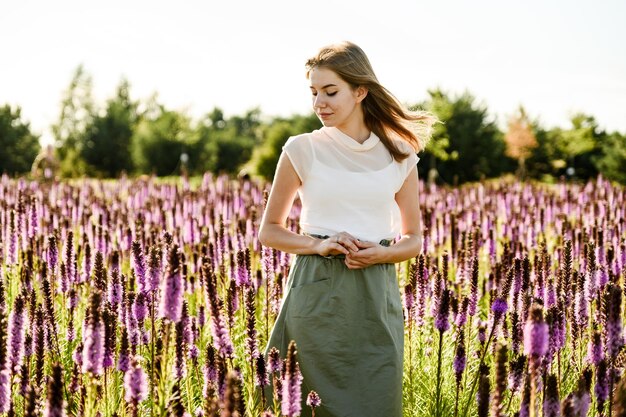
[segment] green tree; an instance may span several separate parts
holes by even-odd
[[[0,173],[7,173],[13,175],[26,173],[30,171],[32,164],[40,150],[39,137],[34,135],[30,130],[30,124],[21,119],[21,109],[19,106],[14,109],[7,104],[0,108]]]
[[[249,172],[269,180],[273,178],[278,160],[282,151],[283,146],[290,136],[308,132],[319,129],[322,125],[317,116],[313,113],[304,116],[300,115],[295,115],[289,118],[276,118],[265,127],[263,135],[264,140],[263,145],[255,149],[251,159],[245,169]]]
[[[95,116],[86,130],[83,140],[84,144],[80,148],[82,157],[88,165],[88,170],[90,175],[109,177],[117,177],[123,172],[130,172],[133,168],[131,153],[131,140],[134,128],[137,121],[137,104],[131,101],[129,94],[129,84],[126,80],[122,80],[117,88],[116,96],[108,101],[104,114]]]
[[[58,122],[51,127],[55,140],[58,156],[61,162],[61,176],[77,176],[85,174],[87,170],[86,162],[81,157],[85,133],[88,127],[92,122],[94,115],[94,105],[92,97],[92,78],[86,72],[81,64],[75,72],[68,88],[64,94],[61,105],[61,110]]]
[[[259,130],[262,125],[260,118],[260,109],[256,108],[249,110],[242,115],[236,115],[226,119],[221,109],[215,108],[200,121],[195,130],[197,139],[198,161],[195,168],[196,171],[209,171],[217,173],[236,174],[240,171],[242,165],[250,159],[253,150],[259,143]]]
[[[468,91],[455,98],[451,98],[441,90],[437,89],[429,91],[430,97],[422,106],[436,115],[442,123],[435,125],[432,142],[426,149],[423,163],[418,164],[421,170],[430,169],[436,169],[439,177],[446,183],[460,183],[479,180],[485,177],[493,177],[512,169],[512,161],[504,156],[505,146],[502,135],[494,121],[489,120],[488,113],[486,106],[477,104],[474,98]]]
[[[598,127],[595,117],[581,113],[575,113],[570,120],[572,125],[570,129],[561,131],[561,134],[556,136],[557,146],[567,164],[568,168],[572,168],[577,178],[584,179],[588,179],[596,176],[598,172],[593,160],[599,158],[601,154],[600,143],[605,135]]]
[[[531,153],[526,160],[527,176],[549,182],[554,180],[554,178],[565,174],[566,163],[561,152],[558,147],[558,143],[561,133],[561,129],[553,129],[547,130],[542,127],[538,121],[531,122],[533,132],[537,142],[537,146],[533,148]]]
[[[188,117],[175,111],[168,110],[153,99],[148,104],[148,109],[140,118],[131,140],[131,155],[137,173],[153,173],[159,176],[181,174],[181,155],[185,154],[189,155],[189,151],[193,146],[193,136]]]
[[[608,179],[616,181],[626,185],[626,135],[615,132],[613,133],[606,135],[601,145],[602,155],[595,160],[596,165],[599,171]]]

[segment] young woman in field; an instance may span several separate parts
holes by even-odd
[[[316,417],[398,417],[402,416],[403,316],[395,263],[415,257],[422,247],[416,152],[423,149],[429,131],[435,119],[431,114],[409,112],[379,83],[365,53],[356,44],[346,42],[322,48],[306,65],[314,110],[324,125],[321,129],[290,138],[283,147],[259,233],[259,239],[263,245],[296,255],[290,271],[280,312],[266,348],[276,347],[284,355],[291,340],[296,342],[302,377],[302,416],[310,415],[310,409],[303,404],[307,393],[314,389],[319,395],[323,404],[315,412]],[[286,229],[285,222],[297,192],[303,205],[300,220],[301,235]]]

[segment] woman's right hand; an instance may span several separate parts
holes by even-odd
[[[338,255],[341,254],[347,255],[358,251],[359,247],[357,245],[358,239],[346,232],[341,232],[331,236],[326,239],[320,241],[317,248],[317,253],[322,256]]]

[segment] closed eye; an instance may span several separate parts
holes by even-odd
[[[332,96],[336,95],[337,91],[330,93],[326,93],[328,96]],[[317,92],[313,91],[310,93],[314,96],[317,96]]]

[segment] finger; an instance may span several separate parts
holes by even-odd
[[[353,256],[348,255],[347,257],[346,255],[346,263],[349,267],[360,268],[367,266],[367,263],[365,263],[356,259],[355,260]]]
[[[367,265],[359,263],[353,263],[348,267],[351,269],[362,269],[366,267],[367,267]]]
[[[347,236],[347,240],[348,244],[345,246],[348,246],[352,251],[356,251],[355,252],[359,250],[359,246],[358,245],[359,239],[358,239],[353,236],[348,234]]]
[[[373,242],[367,241],[357,241],[357,245],[362,249],[366,248],[375,247],[377,244]]]
[[[345,247],[351,251],[355,252],[359,250],[359,247],[355,244],[356,240],[352,237],[348,235],[348,236],[342,235],[344,236],[338,236],[337,238],[337,242]]]
[[[374,250],[371,248],[367,248],[365,249],[361,249],[357,252],[351,253],[352,258],[361,262],[370,258],[375,254]]]
[[[340,243],[333,243],[333,248],[341,253],[345,255],[349,255],[350,251],[344,246]]]
[[[349,252],[348,251],[342,243],[341,244],[340,237],[337,235],[330,237],[326,239],[330,244],[329,246],[333,249],[340,251],[342,253],[346,254]]]
[[[347,232],[341,232],[337,235],[343,238],[351,241],[354,242],[358,241],[358,239],[354,236]]]
[[[348,261],[345,262],[345,263],[348,268],[351,269],[360,269],[361,267],[356,263]]]

